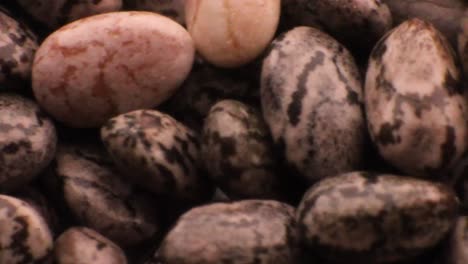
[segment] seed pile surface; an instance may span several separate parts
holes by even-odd
[[[468,264],[468,3],[464,0],[42,0],[13,0],[0,2],[0,264],[310,264]]]

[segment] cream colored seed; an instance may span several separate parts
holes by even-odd
[[[197,50],[206,60],[215,65],[222,67],[237,67],[250,62],[260,55],[272,40],[278,24],[280,13],[280,0],[188,0],[186,3],[186,20],[188,29],[194,40]]]

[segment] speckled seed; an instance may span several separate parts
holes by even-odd
[[[123,0],[126,4],[128,9],[134,10],[138,10],[149,11],[155,12],[171,18],[180,24],[185,25],[185,4],[186,0]]]
[[[122,7],[122,0],[82,0],[78,1],[74,0],[17,0],[20,6],[36,20],[44,24],[50,28],[54,29],[66,23],[82,18],[98,14],[116,11],[119,11]]]
[[[8,196],[0,195],[0,263],[10,264],[33,263],[48,263],[49,257],[52,252],[53,246],[53,240],[49,229],[42,217],[27,203],[18,199]]]
[[[377,44],[372,53],[368,66],[365,88],[365,102],[370,134],[382,157],[408,175],[421,176],[440,176],[455,163],[465,150],[467,145],[466,100],[461,96],[460,81],[460,75],[453,58],[453,53],[445,39],[433,26],[418,19],[412,19],[400,25]]]
[[[468,76],[468,10],[461,19],[460,22],[457,42],[458,54],[462,64],[465,76]]]
[[[116,163],[126,174],[128,178],[143,188],[159,194],[185,200],[197,199],[205,183],[202,178],[198,176],[197,172],[199,149],[198,139],[192,131],[171,117],[158,111],[152,110],[137,110],[111,119],[101,128],[101,137],[105,146]]]
[[[297,20],[296,25],[314,26],[318,26],[324,29],[341,43],[354,51],[364,52],[363,51],[369,52],[375,44],[392,26],[392,17],[390,11],[386,5],[379,0],[340,0],[336,1],[322,0],[289,0],[285,2],[289,5],[297,6],[293,8],[285,7],[286,12],[290,12],[289,17],[294,20]]]
[[[134,245],[148,240],[159,230],[156,215],[157,209],[150,197],[140,190],[136,189],[119,175],[110,161],[101,150],[88,146],[63,145],[59,147],[51,174],[47,175],[46,183],[49,193],[54,195],[61,194],[61,199],[57,196],[55,200],[63,201],[74,217],[79,223],[94,229],[120,245],[125,246]],[[60,185],[53,185],[56,181]]]
[[[304,196],[297,211],[297,219],[302,240],[306,247],[327,259],[341,263],[349,263],[349,259],[353,259],[357,263],[387,263],[406,260],[417,256],[436,245],[449,231],[457,215],[457,199],[455,195],[450,189],[443,185],[407,177],[359,172],[352,172],[324,180],[313,186]]]
[[[272,141],[269,134],[268,128],[257,110],[238,101],[230,100],[225,100],[219,102],[212,107],[205,121],[203,131],[201,149],[201,154],[205,168],[215,182],[229,197],[242,199],[249,198],[277,198],[281,196],[279,177],[275,172],[276,167]]]
[[[448,259],[447,263],[452,264],[463,264],[468,263],[468,217],[463,216],[458,218],[454,229],[451,235],[450,243],[448,253]]]
[[[116,245],[113,242],[91,229],[83,227],[73,227],[64,232],[56,241],[55,250],[55,259],[58,264],[127,264],[127,259],[122,250]]]
[[[56,143],[56,135],[55,128],[51,120],[47,117],[44,114],[35,103],[18,95],[2,94],[0,97],[0,191],[12,191],[16,190],[36,177],[49,163],[54,158]]]
[[[183,215],[165,238],[159,251],[162,263],[207,264],[217,264],[221,263],[240,264],[254,263],[261,264],[290,264],[295,263],[296,232],[293,213],[294,207],[274,201],[247,200],[235,203],[221,203],[195,208]]]
[[[154,107],[170,97],[190,72],[194,56],[194,47],[190,36],[184,28],[170,19],[154,13],[140,11],[141,12],[118,12],[99,15],[76,21],[63,27],[48,37],[41,45],[35,56],[32,76],[34,93],[39,103],[58,120],[72,127],[96,127],[101,125],[108,119],[118,114],[137,109]]]
[[[17,84],[25,81],[29,81],[31,74],[31,70],[34,54],[37,48],[37,43],[36,36],[23,24],[13,18],[4,10],[0,8],[0,86],[5,86],[13,90],[18,89]]]
[[[306,27],[298,27],[278,37],[273,43],[270,52],[264,61],[261,78],[261,98],[264,118],[268,124],[274,140],[283,150],[287,161],[311,181],[334,175],[338,173],[356,170],[361,165],[365,135],[365,127],[363,114],[361,108],[362,93],[361,80],[359,73],[352,57],[348,51],[331,37],[314,28]]]
[[[390,9],[394,20],[395,26],[411,18],[417,18],[432,23],[440,32],[444,34],[453,46],[456,47],[457,39],[457,33],[459,29],[459,21],[468,6],[466,0],[407,0],[403,1],[399,0],[382,0]]]
[[[197,50],[206,60],[215,65],[222,67],[237,67],[252,61],[261,54],[263,50],[267,47],[274,35],[279,21],[280,11],[280,0],[226,0],[222,1],[204,0],[188,0],[186,3],[186,20],[188,29],[194,40]]]

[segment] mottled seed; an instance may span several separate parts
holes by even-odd
[[[116,11],[120,10],[122,6],[122,0],[82,0],[78,1],[74,0],[16,0],[23,9],[38,21],[53,29],[72,21],[82,18],[98,14]]]
[[[359,263],[387,263],[411,259],[430,249],[439,243],[447,234],[451,228],[457,215],[458,202],[456,196],[450,189],[443,185],[407,177],[361,172],[352,172],[324,180],[313,186],[305,195],[297,211],[297,219],[302,240],[307,248],[327,259],[341,263],[348,263],[350,258]]]
[[[61,28],[47,37],[38,50],[34,61],[32,75],[32,84],[35,97],[40,105],[58,120],[72,127],[98,127],[113,116],[133,110],[157,106],[171,96],[187,76],[191,69],[194,57],[194,47],[191,37],[184,28],[170,19],[154,13],[141,11],[117,12],[94,16],[76,21]]]
[[[204,165],[211,177],[230,198],[279,198],[281,195],[279,178],[276,174],[276,162],[273,150],[273,143],[270,137],[268,129],[259,112],[254,108],[233,100],[223,100],[213,106],[204,123],[201,151]]]
[[[460,74],[455,64],[453,52],[444,37],[430,24],[418,19],[412,19],[400,25],[380,41],[374,49],[371,56],[367,72],[365,88],[365,104],[369,130],[372,138],[383,158],[406,174],[417,176],[434,176],[441,177],[452,167],[466,149],[467,141],[467,103],[461,92]]]
[[[11,264],[36,263],[48,263],[53,249],[53,240],[49,228],[42,217],[30,205],[23,201],[9,196],[0,195],[0,263]]]
[[[263,264],[289,264],[296,263],[296,232],[293,214],[294,210],[291,206],[274,201],[245,200],[240,202],[227,204],[222,203],[209,205],[192,209],[181,217],[173,228],[165,238],[159,251],[162,263],[207,264],[217,264],[221,263],[240,264],[254,263]]]
[[[55,259],[57,264],[127,264],[127,259],[122,250],[116,245],[113,242],[91,229],[83,227],[73,227],[64,232],[56,241],[55,252]]]
[[[65,204],[79,224],[85,225],[99,232],[120,245],[127,246],[138,244],[150,240],[159,230],[157,215],[158,209],[149,195],[142,191],[135,188],[121,177],[108,157],[98,148],[82,145],[61,145],[58,150],[55,162],[50,174],[46,177],[45,182],[49,192]],[[60,194],[64,196],[58,198]],[[60,184],[52,184],[56,182]]]
[[[55,128],[52,122],[39,108],[34,102],[17,95],[7,94],[2,94],[0,97],[0,191],[15,191],[34,179],[49,163],[53,158],[55,154],[56,142],[57,141]]]
[[[141,187],[157,194],[184,200],[199,200],[204,193],[207,182],[197,173],[199,154],[199,142],[195,133],[171,117],[158,111],[152,110],[137,110],[111,119],[101,128],[101,136],[106,148],[116,163],[126,175],[128,179],[136,183]]]
[[[37,43],[36,36],[22,23],[16,20],[7,13],[5,9],[0,9],[0,85],[3,89],[8,88],[11,90],[16,90],[27,81],[30,81],[32,63],[35,52],[37,48]]]
[[[342,45],[326,34],[316,29],[309,27],[298,27],[279,36],[273,43],[270,51],[263,63],[261,82],[261,98],[263,114],[275,142],[282,150],[286,160],[290,163],[311,182],[328,176],[332,176],[338,173],[356,170],[361,166],[365,136],[365,125],[362,110],[362,85],[358,70],[351,55]]]

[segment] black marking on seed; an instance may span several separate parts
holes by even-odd
[[[175,146],[169,148],[158,142],[158,146],[163,153],[164,157],[168,162],[172,164],[176,164],[181,166],[185,174],[189,174],[189,168],[185,161],[184,157],[180,152]]]
[[[5,249],[10,249],[13,253],[13,255],[20,257],[21,261],[16,263],[33,263],[34,259],[32,254],[28,245],[27,245],[29,237],[28,227],[29,225],[28,220],[24,217],[17,216],[12,220],[16,223],[17,227],[11,237],[12,243],[5,247]]]
[[[140,140],[144,148],[147,152],[151,152],[152,145],[145,133],[144,131],[138,131],[137,134],[137,136]]]
[[[402,125],[402,121],[398,120],[396,120],[393,124],[388,122],[383,123],[380,127],[379,130],[376,135],[376,140],[380,145],[385,146],[390,145],[397,144],[401,142],[401,138],[398,134],[398,132]]]
[[[316,148],[317,146],[314,135],[316,134],[312,131],[315,131],[317,124],[318,124],[316,118],[317,112],[320,107],[324,102],[323,101],[318,104],[317,105],[309,115],[309,121],[307,124],[307,129],[308,131],[306,139],[308,144],[306,145],[308,146],[307,151],[307,156],[304,158],[303,163],[306,166],[312,162],[317,152]]]
[[[405,114],[402,107],[403,104],[408,104],[413,110],[416,117],[421,118],[424,110],[431,110],[433,106],[439,108],[444,113],[444,108],[447,104],[445,94],[442,89],[433,89],[432,94],[422,96],[417,93],[395,94],[394,98],[395,102],[393,112],[394,116],[401,116]]]
[[[175,134],[174,139],[181,147],[182,148],[182,152],[186,154],[186,156],[190,161],[194,163],[196,162],[196,158],[192,155],[190,150],[189,148],[189,144],[187,141],[176,135]]]
[[[297,85],[297,89],[292,95],[292,100],[288,107],[288,114],[289,120],[292,126],[297,126],[300,120],[300,116],[302,112],[302,101],[307,93],[307,85],[306,87],[307,82],[310,72],[312,72],[319,66],[323,64],[325,58],[325,54],[321,51],[317,51],[311,58],[309,62],[304,66],[303,70],[297,78],[298,82]]]
[[[338,77],[338,78],[345,86],[347,93],[347,100],[350,105],[358,105],[362,102],[359,101],[359,96],[357,92],[352,89],[349,85],[349,81],[345,76],[342,71],[341,68],[338,63],[338,55],[335,55],[332,60],[336,70]],[[340,51],[340,49],[344,50],[344,49],[340,44],[339,49]]]
[[[2,73],[6,76],[8,76],[12,73],[12,69],[16,68],[18,65],[19,64],[15,61],[10,60],[6,60],[0,59],[0,69]]]
[[[8,144],[1,149],[1,152],[8,154],[13,154],[17,153],[20,149],[24,148],[28,150],[31,149],[32,146],[30,141],[23,140],[16,142],[12,142]]]
[[[286,36],[286,33],[288,32],[284,32],[279,35],[275,39],[268,47],[265,52],[265,56],[267,57],[270,56],[273,51],[277,51],[280,57],[284,57],[285,54],[281,51],[282,43]]]
[[[137,139],[135,137],[128,135],[129,136],[125,136],[123,140],[123,146],[126,148],[133,149],[135,148],[137,143]]]
[[[298,211],[298,222],[299,234],[302,235],[308,234],[307,233],[306,229],[308,228],[303,224],[306,217],[309,212],[314,208],[318,198],[324,195],[327,196],[334,191],[333,186],[331,186],[318,192],[315,192],[313,196],[309,196],[308,193],[305,196],[303,201],[302,202],[302,207],[300,211]],[[309,192],[313,192],[312,190]]]
[[[221,157],[220,158],[220,171],[211,172],[216,175],[219,183],[221,187],[225,187],[229,186],[230,182],[237,182],[241,176],[244,170],[235,166],[230,162],[229,157],[237,155],[236,147],[237,143],[235,138],[231,137],[224,137],[220,136],[219,132],[215,131],[209,134],[202,139],[207,143],[204,144],[211,144],[219,148]]]
[[[98,242],[96,247],[98,251],[100,251],[105,248],[106,248],[107,245],[104,243],[100,241]]]
[[[22,34],[21,34],[18,36],[14,35],[16,34],[9,33],[8,35],[11,40],[16,44],[19,46],[23,46],[24,44],[27,40],[27,36]]]
[[[319,115],[325,112],[321,109],[324,107],[326,108],[334,104],[341,106],[341,102],[332,100],[327,96],[322,94],[323,89],[321,92],[320,90],[322,100],[314,105],[313,110],[309,113],[308,117],[307,130],[307,135],[306,139],[308,144],[307,145],[307,154],[302,161],[305,167],[309,167],[311,164],[316,163],[315,155],[321,147],[320,142],[316,142],[314,136],[316,128],[319,123],[328,122],[327,120],[323,120],[323,118],[320,118]],[[322,165],[328,161],[327,158],[321,160]],[[334,133],[338,133],[341,131],[335,129]],[[331,149],[338,147],[335,139],[335,146]]]
[[[388,95],[386,96],[391,96],[396,93],[396,90],[392,82],[386,79],[385,74],[386,70],[384,65],[380,65],[380,69],[376,77],[376,90],[381,89]]]
[[[107,243],[101,240],[101,239],[91,232],[84,228],[79,228],[78,231],[83,235],[89,239],[96,242],[96,249],[99,251],[107,247]],[[113,228],[108,228],[111,229]]]
[[[216,132],[213,132],[211,137],[212,141],[216,142],[220,144],[220,149],[222,157],[225,158],[235,155],[237,153],[236,149],[236,145],[237,143],[234,137],[221,137],[219,133],[220,132],[214,131]]]

